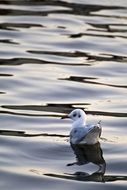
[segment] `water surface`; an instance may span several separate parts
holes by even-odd
[[[72,0],[58,1],[10,0],[0,2],[0,114],[0,183],[0,188],[4,190],[17,190],[64,189],[91,189],[95,188],[100,189],[111,189],[120,190],[126,189],[127,185],[127,139],[126,134],[127,112],[126,106],[127,86],[127,65],[127,4],[126,0],[118,1],[103,1]],[[68,137],[71,126],[70,120],[62,121],[60,118],[63,114],[68,113],[75,108],[82,108],[87,112],[88,122],[95,123],[101,120],[103,129],[102,137],[100,141],[100,146],[106,166],[105,172],[98,172],[98,166],[92,163],[80,166],[66,166],[70,163],[75,162],[75,155],[68,142]]]

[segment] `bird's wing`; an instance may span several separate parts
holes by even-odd
[[[70,142],[73,144],[78,144],[79,140],[80,142],[82,138],[87,134],[88,130],[85,129],[85,127],[79,127],[75,129],[75,128],[72,129],[70,133]]]
[[[86,136],[91,135],[97,134],[100,138],[101,134],[101,130],[102,131],[100,127],[98,125],[94,125],[96,126],[93,126],[93,128],[91,128],[87,134],[86,135]]]
[[[72,129],[71,133],[70,134],[70,142],[73,144],[78,144],[84,141],[84,143],[93,144],[98,140],[101,134],[101,126],[99,122],[97,125],[90,125],[86,127],[84,126],[85,127],[80,127],[76,129]]]
[[[91,127],[90,128],[87,134],[84,135],[84,137],[82,137],[82,140],[81,138],[79,143],[84,141],[85,142],[88,144],[94,144],[98,142],[99,138],[101,135],[102,129],[100,123],[96,124],[98,125],[94,125]]]

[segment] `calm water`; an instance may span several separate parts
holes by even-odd
[[[66,0],[62,1],[40,0],[26,0],[22,1],[16,0],[3,1],[0,1],[0,189],[5,190],[40,190],[44,189],[49,190],[53,189],[60,190],[68,189],[72,190],[94,189],[105,190],[110,189],[120,190],[127,189],[127,132],[126,128],[127,118],[127,108],[126,104],[127,94],[127,13],[127,0],[116,1],[96,0]],[[92,163],[80,166],[67,166],[67,164],[75,161],[75,155],[68,142],[68,136],[70,129],[72,123],[68,120],[64,121],[59,118],[65,113],[69,113],[73,108],[81,108],[85,109],[88,116],[88,122],[95,123],[102,119],[103,132],[99,147],[99,153],[103,154],[103,160],[106,164],[106,168],[105,172],[97,172],[98,166]],[[99,155],[92,154],[92,160]]]

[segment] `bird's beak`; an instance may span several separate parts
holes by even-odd
[[[61,117],[61,119],[65,119],[70,117],[67,115],[65,115]]]

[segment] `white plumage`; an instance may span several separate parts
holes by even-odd
[[[80,109],[76,109],[71,112],[71,113],[67,115],[62,117],[62,119],[67,118],[69,118],[73,120],[72,128],[70,132],[70,143],[73,144],[96,144],[99,140],[101,134],[101,130],[102,131],[100,122],[97,123],[99,124],[93,125],[86,124],[86,115],[84,111]]]

